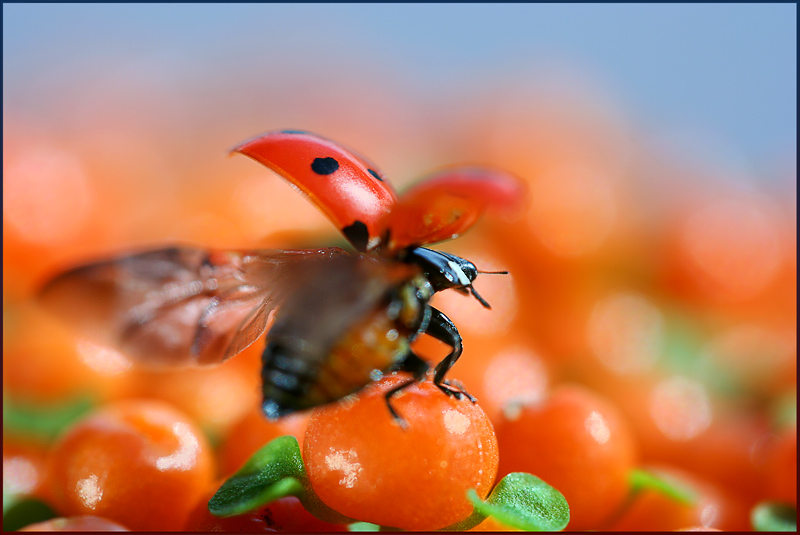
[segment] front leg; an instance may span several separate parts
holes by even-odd
[[[405,358],[396,369],[396,371],[404,371],[413,373],[413,378],[394,387],[385,394],[385,400],[389,411],[396,422],[406,430],[409,424],[396,412],[391,403],[391,398],[407,387],[422,380],[427,373],[430,365],[410,350]]]
[[[442,312],[430,306],[431,314],[431,318],[426,333],[436,339],[445,343],[453,348],[451,352],[435,367],[433,383],[441,390],[447,394],[460,398],[463,394],[474,403],[477,400],[462,388],[451,386],[444,378],[447,373],[452,367],[460,356],[463,350],[462,339],[456,327],[450,319]]]

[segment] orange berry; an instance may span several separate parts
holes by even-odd
[[[194,423],[179,411],[161,402],[140,400],[129,400],[108,405],[73,426],[52,448],[48,462],[48,474],[57,510],[66,515],[98,515],[120,523],[134,530],[174,530],[182,527],[191,508],[212,481],[215,467],[209,445]]]
[[[502,341],[486,342],[482,345],[470,344],[471,353],[466,358],[459,360],[449,376],[462,381],[468,392],[477,398],[478,402],[494,424],[502,419],[503,407],[509,402],[519,402],[540,400],[546,396],[551,374],[548,364],[539,354],[517,337],[509,336]]]
[[[194,368],[137,369],[131,373],[132,388],[138,397],[162,400],[180,409],[214,436],[223,436],[238,421],[245,416],[248,408],[256,404],[260,397],[259,390],[260,354],[263,349],[263,342],[257,341],[243,352],[217,365]]]
[[[131,364],[119,354],[86,341],[79,340],[60,322],[31,303],[26,303],[4,309],[8,314],[8,331],[3,341],[3,390],[21,401],[46,402],[56,402],[88,394],[105,400],[127,391],[128,381],[127,370]]]
[[[257,450],[279,436],[288,435],[296,436],[301,449],[310,412],[304,412],[293,414],[275,421],[268,421],[259,407],[254,407],[230,430],[219,451],[219,466],[221,475],[229,475],[235,473]]]
[[[4,436],[3,441],[3,493],[10,496],[35,496],[41,498],[46,498],[45,464],[46,454],[45,449],[38,444],[15,440]]]
[[[491,423],[480,407],[465,399],[458,400],[445,394],[429,381],[409,386],[392,399],[392,407],[408,422],[405,429],[389,415],[384,396],[390,389],[407,380],[404,376],[390,376],[364,389],[355,399],[317,408],[309,420],[303,452],[309,479],[315,492],[326,505],[351,518],[407,530],[436,530],[463,520],[473,511],[466,495],[467,489],[474,489],[484,499],[491,490],[497,470],[497,443]]]
[[[604,526],[615,531],[657,531],[688,530],[692,528],[731,530],[741,531],[751,529],[748,517],[748,509],[744,504],[728,495],[715,486],[700,479],[691,473],[670,467],[655,467],[647,469],[676,487],[689,492],[693,499],[692,503],[686,503],[651,489],[646,489],[636,496],[612,526]]]
[[[536,402],[507,407],[505,418],[497,425],[497,434],[501,455],[499,476],[514,472],[528,472],[538,476],[563,494],[569,504],[571,520],[567,528],[574,530],[595,529],[623,503],[628,491],[628,476],[636,461],[636,446],[628,426],[614,405],[586,388],[576,385],[563,385],[553,390],[549,398]]]
[[[797,506],[797,429],[795,425],[781,433],[772,445],[767,462],[767,490],[770,499]]]

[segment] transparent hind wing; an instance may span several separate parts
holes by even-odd
[[[270,300],[268,299],[254,309],[244,320],[239,328],[235,332],[227,347],[223,358],[226,359],[241,352],[255,342],[267,328],[269,318],[272,311],[275,307],[271,305]]]
[[[169,247],[114,258],[82,266],[62,273],[46,284],[38,296],[40,303],[83,336],[119,350],[134,360],[151,365],[175,366],[217,363],[241,351],[258,338],[266,329],[269,313],[287,297],[291,285],[283,282],[291,279],[292,265],[309,257],[324,257],[344,253],[338,249],[303,251],[218,251],[187,247]]]

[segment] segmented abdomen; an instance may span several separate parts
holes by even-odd
[[[266,415],[273,418],[340,399],[363,388],[368,383],[380,377],[380,373],[390,368],[404,358],[408,351],[408,333],[400,332],[394,319],[389,318],[386,308],[381,308],[357,323],[350,329],[331,348],[315,347],[306,341],[283,339],[270,340],[264,353],[262,375],[264,399],[263,409]]]

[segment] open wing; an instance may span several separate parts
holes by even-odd
[[[524,182],[515,176],[501,170],[479,166],[464,166],[445,169],[422,179],[401,194],[398,202],[382,223],[382,234],[388,230],[389,241],[385,249],[394,251],[410,246],[426,245],[454,238],[466,231],[488,210],[514,215],[520,213],[526,204],[527,190]]]
[[[358,251],[372,250],[381,243],[379,222],[394,208],[397,198],[393,188],[382,176],[375,166],[362,157],[334,142],[317,135],[301,131],[284,130],[271,132],[249,140],[233,148],[232,152],[241,153],[270,168],[292,184],[324,213],[337,227]]]
[[[64,272],[47,283],[38,295],[40,303],[86,337],[119,350],[134,360],[147,364],[172,366],[217,363],[242,351],[256,340],[266,329],[270,312],[284,301],[298,282],[292,274],[298,263],[313,258],[328,258],[348,254],[339,248],[302,251],[255,250],[251,251],[219,251],[188,247],[168,247],[114,258],[86,265]]]

